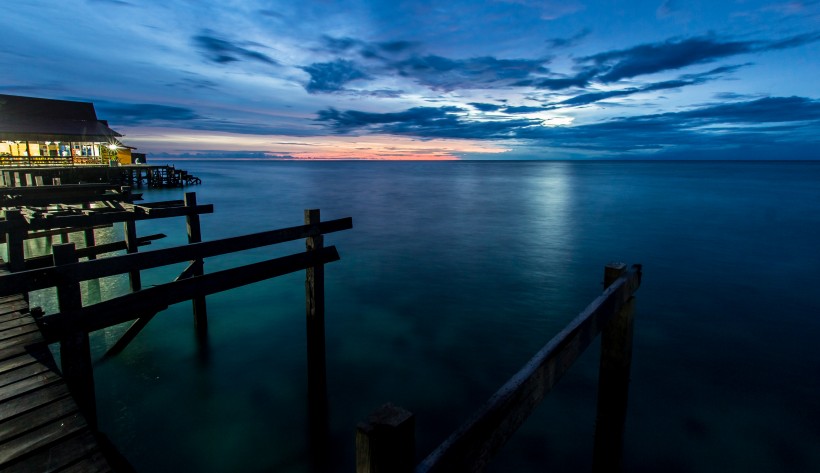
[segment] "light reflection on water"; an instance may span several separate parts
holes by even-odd
[[[321,208],[323,219],[353,216],[355,229],[326,236],[326,244],[336,244],[343,259],[328,266],[327,348],[334,471],[352,471],[352,428],[373,408],[390,400],[417,413],[418,452],[426,453],[485,400],[510,375],[599,292],[603,264],[614,259],[645,264],[645,282],[639,293],[631,401],[625,452],[628,471],[818,471],[820,410],[816,403],[820,357],[813,345],[819,333],[816,270],[820,165],[812,164],[717,163],[354,163],[185,163],[181,166],[203,179],[204,185],[194,188],[201,203],[215,203],[215,214],[202,216],[205,240],[300,224],[304,208]],[[210,357],[199,356],[192,328],[190,304],[177,304],[156,318],[121,356],[96,368],[101,425],[140,471],[306,471],[303,275],[294,275],[209,297]],[[502,453],[491,471],[588,470],[595,401],[596,351],[584,356]],[[300,250],[302,242],[207,261],[206,272]],[[184,219],[138,223],[139,234],[167,233],[154,247],[184,244]],[[127,277],[101,281],[98,296],[106,299],[127,290]],[[171,280],[183,268],[176,266],[147,273],[146,285]],[[122,327],[94,336],[95,353],[101,353]],[[146,191],[147,200],[179,199],[181,190]]]

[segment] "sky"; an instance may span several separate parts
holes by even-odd
[[[820,159],[820,0],[691,0],[529,0],[363,1],[287,0],[4,0],[0,41],[0,93],[95,103],[98,116],[123,135],[122,142],[152,156],[173,158],[388,159]]]

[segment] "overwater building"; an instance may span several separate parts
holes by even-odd
[[[110,128],[107,121],[98,119],[93,103],[87,102],[56,100],[0,94],[0,166],[62,166],[85,165],[109,165],[113,160],[122,164],[132,164],[132,149],[118,140],[123,136]]]

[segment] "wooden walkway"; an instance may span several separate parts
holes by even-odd
[[[0,297],[0,472],[105,472],[114,470],[103,452],[104,439],[90,428],[57,370],[55,362],[22,295]],[[5,262],[0,259],[0,274],[8,273]]]

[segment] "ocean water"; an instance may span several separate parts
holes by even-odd
[[[354,229],[325,236],[325,245],[336,245],[342,259],[327,266],[327,345],[330,428],[329,472],[352,472],[355,424],[388,400],[416,413],[418,458],[423,458],[600,292],[603,268],[610,260],[644,264],[644,282],[637,295],[634,354],[624,453],[627,472],[820,472],[820,318],[820,249],[820,163],[708,162],[184,162],[175,163],[204,180],[194,188],[200,203],[214,203],[215,213],[201,217],[205,240],[301,224],[303,208],[321,208],[323,220],[353,216]],[[124,353],[95,367],[100,425],[138,471],[147,472],[304,472],[313,471],[308,442],[303,274],[295,274],[208,297],[210,331],[207,348],[197,347],[189,303],[178,304],[157,316]],[[490,472],[589,471],[594,427],[598,343],[590,348],[495,459]],[[205,261],[207,272],[303,250],[302,241]],[[145,249],[185,243],[184,218],[138,223],[139,235],[163,232],[170,236]],[[84,287],[91,298],[108,298],[126,290],[121,276]],[[145,273],[144,286],[170,280],[183,268],[179,265]],[[123,329],[117,327],[92,335],[97,358]],[[146,201],[181,199],[182,190],[146,190]],[[48,292],[38,299],[49,308]]]

